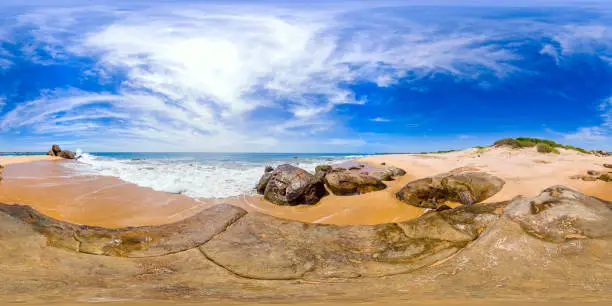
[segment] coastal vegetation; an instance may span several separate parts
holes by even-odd
[[[538,152],[545,153],[559,153],[558,148],[577,151],[578,152],[586,154],[592,153],[582,148],[577,147],[569,145],[563,145],[551,140],[535,138],[523,137],[519,137],[517,138],[505,138],[498,140],[494,142],[494,146],[505,146],[517,149],[533,147],[537,147]]]

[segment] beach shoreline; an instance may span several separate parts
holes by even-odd
[[[490,202],[507,201],[519,195],[530,197],[551,186],[564,185],[586,194],[610,201],[612,196],[608,183],[600,181],[590,182],[569,179],[570,176],[593,169],[601,170],[602,163],[612,163],[612,157],[598,157],[565,150],[559,155],[541,154],[529,149],[515,150],[504,148],[491,148],[485,151],[473,149],[444,153],[418,154],[394,154],[374,155],[358,158],[345,164],[366,164],[379,169],[383,163],[407,170],[407,174],[386,183],[387,189],[354,196],[339,196],[331,194],[324,197],[316,205],[280,206],[269,202],[259,195],[246,194],[227,198],[200,198],[154,190],[124,181],[116,177],[97,175],[75,175],[74,171],[56,162],[62,158],[46,156],[20,156],[0,157],[5,165],[4,181],[0,186],[0,202],[27,204],[55,218],[76,223],[116,228],[130,226],[158,225],[179,221],[213,206],[223,203],[240,207],[250,212],[258,212],[280,218],[304,222],[344,225],[360,224],[367,225],[404,221],[416,218],[424,213],[425,209],[406,204],[397,199],[395,195],[401,188],[411,181],[451,171],[458,168],[468,171],[482,171],[499,177],[505,181],[505,185],[500,192],[485,201]]]

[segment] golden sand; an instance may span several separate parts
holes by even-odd
[[[555,185],[565,185],[581,192],[607,200],[612,200],[612,185],[601,181],[590,182],[568,179],[574,174],[584,174],[588,170],[608,171],[601,165],[612,162],[612,158],[581,154],[573,151],[562,150],[561,154],[540,154],[533,149],[515,150],[492,148],[484,152],[474,149],[442,154],[406,154],[369,156],[358,161],[376,166],[384,163],[404,168],[409,174],[387,183],[388,189],[357,196],[326,196],[318,205],[289,207],[274,205],[257,196],[243,196],[225,199],[194,199],[183,195],[161,192],[128,183],[116,178],[93,175],[77,175],[60,164],[73,161],[59,160],[49,157],[2,157],[3,163],[8,165],[4,172],[4,180],[0,185],[0,202],[27,204],[55,218],[76,223],[109,227],[118,227],[165,224],[183,219],[211,206],[223,203],[239,206],[251,212],[260,212],[278,217],[306,222],[334,224],[375,224],[408,220],[421,215],[423,210],[400,202],[393,194],[410,181],[464,167],[468,169],[484,171],[502,178],[507,182],[502,190],[487,201],[491,202],[508,200],[518,195],[535,196],[545,188]]]
[[[12,164],[27,163],[35,162],[39,161],[43,161],[62,160],[62,158],[61,157],[42,155],[34,155],[30,156],[0,156],[0,165],[4,165],[4,166]]]

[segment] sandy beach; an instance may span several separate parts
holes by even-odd
[[[5,165],[3,166],[14,164],[29,163],[41,161],[47,161],[62,160],[62,158],[54,156],[41,155],[19,156],[1,156],[0,154],[0,165]]]
[[[0,202],[27,204],[50,216],[75,223],[109,227],[118,227],[165,224],[181,220],[220,203],[228,203],[252,212],[260,212],[277,217],[311,223],[340,224],[376,224],[409,220],[421,215],[426,210],[408,205],[396,199],[395,193],[411,181],[460,168],[470,171],[483,171],[502,178],[506,183],[501,191],[485,201],[490,202],[506,201],[520,195],[530,197],[551,186],[564,185],[584,193],[606,200],[612,200],[612,189],[607,182],[599,181],[589,182],[571,179],[571,175],[584,174],[588,170],[608,171],[603,167],[603,163],[612,163],[612,157],[599,157],[562,149],[561,154],[541,154],[532,149],[518,150],[494,147],[483,150],[472,149],[442,154],[406,154],[369,156],[356,161],[375,166],[385,163],[405,169],[407,174],[387,183],[387,189],[356,196],[338,196],[330,194],[314,206],[279,206],[266,201],[260,196],[245,195],[231,198],[217,199],[190,198],[184,195],[155,191],[113,177],[93,175],[78,175],[60,163],[70,162],[47,156],[30,156],[0,157],[0,161],[5,165],[4,180],[0,187]]]

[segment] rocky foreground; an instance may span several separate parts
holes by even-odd
[[[142,300],[168,299],[190,301],[221,299],[290,301],[305,300],[366,300],[395,298],[405,300],[459,299],[492,297],[509,300],[611,300],[612,294],[612,203],[582,194],[562,186],[554,186],[531,198],[518,197],[509,202],[473,204],[439,211],[433,210],[414,220],[370,226],[343,226],[301,223],[245,211],[231,205],[219,205],[177,223],[159,226],[110,229],[72,224],[50,218],[27,206],[2,204],[0,210],[0,301],[63,300],[93,301],[115,299]]]

